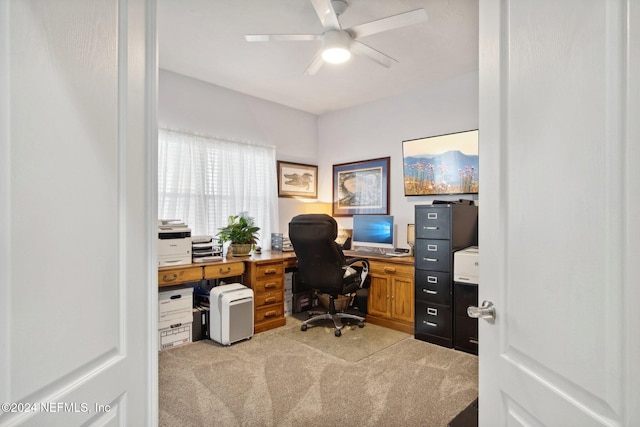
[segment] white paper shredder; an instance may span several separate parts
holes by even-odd
[[[212,288],[210,292],[210,312],[209,335],[212,340],[224,345],[229,345],[238,341],[251,338],[253,334],[254,310],[253,290],[239,283],[233,283]]]

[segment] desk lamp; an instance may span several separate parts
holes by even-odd
[[[414,256],[415,235],[415,224],[408,224],[407,227],[407,242],[410,248],[410,256]]]

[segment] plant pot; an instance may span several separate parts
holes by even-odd
[[[233,243],[230,245],[232,249],[232,256],[237,257],[245,256],[249,256],[251,251],[252,245],[250,244],[237,244]]]

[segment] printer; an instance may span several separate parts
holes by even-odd
[[[454,282],[479,284],[479,250],[478,246],[473,246],[454,252]]]
[[[192,258],[192,252],[191,229],[180,220],[158,220],[158,266],[171,266],[176,265],[191,264]]]

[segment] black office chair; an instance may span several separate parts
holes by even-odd
[[[314,290],[329,295],[329,309],[327,313],[315,316],[302,323],[301,330],[305,331],[309,324],[325,319],[332,319],[335,327],[334,335],[340,337],[343,326],[341,319],[350,319],[358,321],[358,327],[363,327],[365,318],[355,315],[336,311],[335,300],[338,296],[351,293],[362,287],[369,270],[369,264],[366,259],[358,258],[345,258],[341,248],[335,241],[337,234],[337,223],[331,216],[323,214],[307,214],[294,217],[289,224],[289,236],[298,260],[298,285],[305,289]]]

